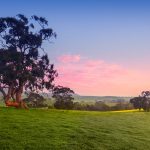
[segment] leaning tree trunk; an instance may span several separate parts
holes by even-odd
[[[28,108],[24,102],[23,103],[22,96],[23,90],[23,86],[19,88],[18,88],[15,93],[16,97],[16,99],[14,99],[14,91],[12,87],[11,86],[8,90],[8,92],[5,98],[5,102],[6,106],[19,108],[23,108],[27,109]],[[12,96],[13,100],[13,101],[10,100]]]
[[[15,101],[14,101],[9,100],[11,99],[12,87],[11,85],[8,90],[7,94],[4,98],[6,106],[12,107],[11,106],[15,107],[19,107],[19,104]]]

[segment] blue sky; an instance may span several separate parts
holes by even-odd
[[[19,13],[21,13],[27,16],[30,16],[34,14],[45,17],[49,21],[49,25],[55,30],[58,36],[54,43],[50,45],[45,45],[45,49],[46,48],[52,61],[57,61],[57,57],[64,56],[74,58],[74,56],[79,56],[83,59],[84,58],[94,60],[102,60],[110,64],[115,64],[119,65],[124,68],[131,70],[138,69],[135,71],[144,72],[146,76],[150,62],[149,56],[150,54],[150,1],[146,0],[42,0],[13,0],[1,1],[1,7],[0,12],[1,16],[14,16]],[[138,91],[147,88],[147,85],[140,85],[144,87]],[[137,78],[137,80],[141,80],[143,78]]]

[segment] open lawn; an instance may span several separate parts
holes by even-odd
[[[129,111],[125,112],[99,112],[77,111],[50,110],[42,110],[38,109],[26,110],[19,110],[11,108],[4,108],[0,107],[0,150],[131,150],[150,150],[150,113],[140,112],[133,112]]]

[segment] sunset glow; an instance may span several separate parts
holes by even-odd
[[[150,71],[147,75],[147,72],[142,72],[133,68],[126,68],[118,64],[115,64],[111,63],[98,59],[94,59],[83,57],[79,55],[62,55],[57,58],[57,63],[56,67],[60,73],[59,72],[59,76],[56,80],[56,83],[61,85],[68,86],[75,90],[78,94],[87,95],[99,95],[121,95],[125,96],[138,95],[141,91],[149,88],[149,83],[147,82],[143,82],[143,79],[148,80],[150,75]]]

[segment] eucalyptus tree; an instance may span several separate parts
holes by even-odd
[[[54,65],[50,63],[47,53],[43,50],[43,43],[46,41],[50,42],[54,38],[56,37],[56,33],[48,26],[48,21],[43,17],[39,17],[34,15],[29,18],[21,14],[16,15],[18,16],[12,17],[1,17],[0,20],[0,92],[3,94],[5,102],[7,106],[26,107],[22,99],[23,91],[29,91],[36,92],[45,89],[49,90],[53,88],[53,83],[54,79],[57,75],[57,71],[54,69]]]

